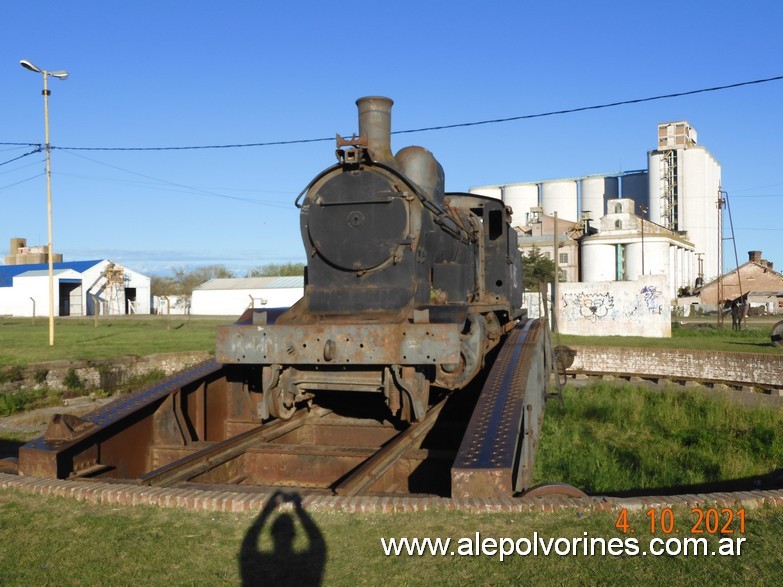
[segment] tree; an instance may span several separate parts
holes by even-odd
[[[292,263],[279,264],[271,263],[248,270],[247,277],[287,276],[299,276],[304,275],[304,271],[305,267],[304,263]]]
[[[547,257],[534,245],[532,249],[526,254],[522,255],[523,269],[523,277],[526,289],[530,291],[540,291],[540,285],[552,282],[555,274],[555,262],[551,259]]]
[[[231,278],[235,277],[234,273],[222,265],[209,265],[190,269],[183,267],[173,268],[173,280],[175,284],[173,294],[181,296],[189,296],[196,287],[212,279],[219,278]]]

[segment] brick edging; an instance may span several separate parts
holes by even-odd
[[[431,510],[464,511],[473,513],[555,511],[572,509],[597,511],[626,509],[635,510],[678,506],[689,507],[742,507],[750,509],[764,506],[783,507],[783,490],[755,490],[740,492],[631,497],[627,498],[603,497],[590,497],[586,499],[551,497],[483,499],[455,499],[436,497],[349,497],[314,495],[302,495],[302,506],[309,511],[360,513],[393,513],[416,512]],[[0,473],[0,489],[11,489],[48,496],[62,496],[93,504],[114,504],[128,506],[149,505],[194,511],[256,513],[262,509],[271,494],[267,492],[250,493],[215,490],[160,488],[125,484],[49,479]],[[289,502],[280,506],[284,510],[293,507]]]

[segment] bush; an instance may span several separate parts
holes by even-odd
[[[24,380],[24,368],[19,365],[13,365],[0,370],[0,383],[18,382]]]
[[[42,384],[45,383],[49,372],[47,369],[36,369],[33,377],[35,382],[38,384]]]
[[[78,376],[73,368],[70,368],[67,373],[63,380],[63,385],[68,389],[72,391],[80,390],[84,390],[84,383]]]

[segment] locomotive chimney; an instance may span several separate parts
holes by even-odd
[[[378,162],[394,162],[390,144],[391,122],[391,108],[394,102],[389,98],[378,96],[362,97],[356,101],[359,111],[359,135],[366,134],[368,143],[368,150],[372,160]]]

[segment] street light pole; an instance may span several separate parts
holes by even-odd
[[[65,81],[69,73],[65,71],[58,71],[50,72],[39,68],[26,60],[21,60],[20,65],[26,69],[43,75],[43,89],[42,93],[44,98],[45,133],[46,168],[47,190],[47,213],[48,235],[47,255],[48,261],[49,299],[49,346],[54,345],[54,288],[53,265],[53,235],[51,181],[50,150],[48,100],[50,93],[48,89],[48,77],[52,76]]]

